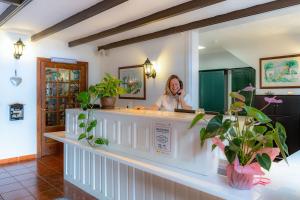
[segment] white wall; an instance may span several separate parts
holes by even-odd
[[[246,40],[242,42],[232,43],[226,43],[222,45],[235,56],[252,67],[256,69],[256,85],[257,91],[256,89],[257,94],[265,94],[268,90],[275,94],[282,95],[287,95],[288,92],[296,95],[300,95],[300,89],[295,89],[291,88],[287,89],[259,89],[259,70],[259,58],[270,57],[298,54],[300,53],[300,35],[298,34],[293,35],[287,34],[280,35],[270,36],[263,38],[258,38],[251,40]]]
[[[118,77],[118,67],[127,66],[138,65],[144,63],[147,57],[152,61],[154,61],[158,64],[157,77],[154,79],[146,79],[146,100],[130,100],[118,99],[117,105],[122,106],[126,106],[131,101],[133,105],[144,105],[148,106],[154,103],[160,95],[162,95],[167,78],[172,74],[176,74],[180,76],[186,86],[186,78],[187,48],[187,33],[181,33],[157,39],[139,43],[126,46],[109,50],[106,56],[103,55],[100,57],[101,69],[102,72],[108,72]]]
[[[240,60],[229,52],[225,51],[220,51],[222,52],[216,52],[204,54],[199,54],[199,70],[219,69],[230,68],[235,68],[248,67],[248,64],[245,63]],[[201,53],[201,49],[199,52]]]
[[[96,55],[96,51],[90,46],[81,46],[77,48],[68,48],[64,42],[48,39],[44,39],[36,43],[29,42],[29,38],[27,36],[0,31],[0,70],[1,74],[0,83],[0,159],[15,157],[25,155],[36,154],[36,57],[57,57],[72,58],[83,61],[89,62],[89,83],[95,83],[99,81],[100,76],[99,61]],[[25,104],[24,120],[16,121],[9,121],[9,104],[16,103],[16,102]],[[13,45],[19,38],[20,36],[26,45],[24,54],[18,62],[13,57]],[[16,67],[18,71],[18,76],[22,76],[23,82],[17,87],[13,86],[8,79],[14,75],[14,68]]]

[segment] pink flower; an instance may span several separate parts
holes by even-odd
[[[267,103],[271,104],[274,103],[278,103],[276,104],[281,103],[283,103],[282,99],[276,99],[277,96],[275,96],[271,98],[267,97],[264,97],[264,99]]]
[[[246,91],[249,92],[250,91],[251,92],[255,90],[255,87],[252,86],[250,82],[250,85],[246,87],[243,89],[242,90],[242,91]]]

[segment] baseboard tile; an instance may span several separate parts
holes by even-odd
[[[7,158],[5,159],[0,159],[0,165],[2,164],[6,164],[11,163],[23,161],[32,160],[36,158],[36,154],[32,154],[30,155],[26,155],[18,157]]]

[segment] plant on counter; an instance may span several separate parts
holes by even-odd
[[[122,87],[120,87],[120,84],[123,82],[110,74],[106,74],[106,75],[101,82],[95,85],[93,89],[98,93],[101,100],[102,109],[103,108],[114,108],[114,105],[116,100],[116,96],[120,94],[125,94],[126,92],[126,90]]]
[[[79,135],[78,140],[86,139],[86,140],[90,146],[103,145],[108,145],[109,141],[102,137],[95,138],[92,132],[95,128],[97,124],[97,120],[94,117],[94,104],[100,99],[110,97],[114,97],[120,94],[124,94],[125,92],[124,88],[123,88],[118,85],[122,82],[115,77],[107,73],[101,82],[95,85],[91,85],[87,91],[80,92],[76,99],[79,101],[81,107],[85,112],[79,114],[78,119],[79,123],[79,127],[84,131]],[[101,107],[104,107],[103,102]],[[108,107],[111,108],[113,107]]]
[[[272,162],[279,153],[279,151],[286,162],[287,162],[286,157],[288,154],[288,148],[285,143],[286,139],[286,134],[284,126],[278,122],[274,122],[266,115],[261,111],[269,105],[275,103],[282,103],[282,100],[276,98],[276,96],[271,98],[266,97],[265,100],[268,103],[260,110],[250,106],[251,105],[255,88],[250,85],[242,90],[251,93],[250,105],[245,105],[245,97],[240,94],[240,91],[229,93],[233,100],[229,110],[230,116],[224,116],[220,113],[209,120],[206,127],[200,130],[200,136],[201,146],[204,144],[205,140],[211,138],[213,143],[212,148],[213,149],[218,146],[224,153],[229,163],[227,166],[226,171],[229,185],[239,189],[249,189],[258,184],[267,184],[271,181],[261,176],[265,174],[262,169],[269,170]],[[190,128],[194,126],[199,120],[204,120],[204,114],[197,114],[191,123]],[[237,114],[244,110],[247,116],[240,116]],[[274,142],[277,146],[277,148],[272,147]]]

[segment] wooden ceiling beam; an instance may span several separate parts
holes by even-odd
[[[35,34],[31,37],[31,41],[36,41],[67,28],[73,25],[83,21],[89,18],[101,13],[127,1],[129,0],[104,0],[100,2],[76,14],[71,16],[64,20],[36,34]]]
[[[12,5],[18,6],[22,4],[24,0],[0,0],[0,2]]]
[[[22,0],[20,5],[17,5],[13,3],[8,6],[6,10],[2,13],[1,12],[0,19],[0,27],[15,15],[23,8],[33,0]],[[0,0],[1,2],[5,2],[2,0]]]
[[[211,1],[203,0],[192,0],[176,6],[163,10],[147,16],[118,26],[110,29],[99,32],[95,34],[72,41],[68,43],[69,47],[73,47],[79,45],[99,39],[130,30],[146,25],[150,23],[159,21],[168,18],[182,14],[188,12],[205,7],[221,2],[226,0],[209,0]]]
[[[106,50],[131,44],[149,40],[158,38],[166,36],[177,33],[183,32],[194,29],[201,28],[221,23],[238,19],[251,16],[268,12],[288,7],[294,6],[300,4],[300,0],[277,0],[270,2],[266,3],[243,9],[224,14],[213,17],[200,20],[196,21],[186,24],[182,25],[151,33],[131,38],[115,42],[101,46],[98,46],[98,51],[102,49]]]

